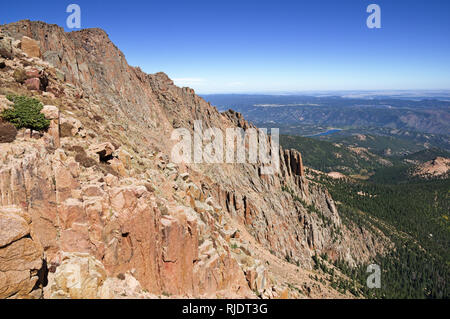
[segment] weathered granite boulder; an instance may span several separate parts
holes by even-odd
[[[39,42],[26,36],[23,36],[21,40],[21,47],[20,45],[21,50],[25,53],[30,57],[35,57],[40,58],[41,56],[41,52]]]
[[[39,272],[43,267],[43,250],[39,243],[28,237],[30,234],[30,216],[17,207],[4,207],[0,206],[0,298],[25,298],[40,297],[40,291],[41,287],[37,284],[39,280]]]

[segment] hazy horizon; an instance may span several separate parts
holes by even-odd
[[[195,92],[201,96],[224,95],[246,95],[253,96],[251,95],[274,96],[302,96],[325,97],[337,96],[343,98],[356,98],[363,99],[380,98],[384,96],[387,98],[414,99],[435,99],[447,101],[450,101],[450,90],[444,89],[440,90],[330,90],[312,91],[272,92],[217,92],[207,93]]]

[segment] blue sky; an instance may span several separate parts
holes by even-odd
[[[123,51],[130,65],[139,66],[148,73],[164,71],[179,85],[193,87],[199,93],[230,92],[289,92],[319,90],[347,90],[450,89],[450,1],[442,0],[356,0],[236,1],[232,0],[222,1],[160,1],[85,1],[77,0],[27,1],[9,1],[0,12],[0,24],[9,23],[22,19],[39,20],[65,26],[67,15],[65,8],[71,3],[79,4],[82,11],[82,28],[97,27],[103,28],[118,47]],[[381,29],[369,29],[366,25],[366,7],[374,2],[381,7]]]

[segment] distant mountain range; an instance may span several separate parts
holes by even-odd
[[[385,95],[372,95],[370,99],[353,96],[359,96],[355,92],[347,95],[351,97],[333,96],[267,95],[209,95],[203,96],[206,100],[217,106],[220,111],[230,108],[241,113],[252,122],[259,123],[263,122],[276,123],[280,125],[303,125],[308,124],[328,126],[340,128],[375,127],[416,131],[426,133],[442,134],[446,135],[450,134],[450,101],[439,99],[446,94],[442,92],[437,98],[417,99],[421,96],[417,93],[414,100]],[[360,96],[367,97],[367,93],[359,93]]]

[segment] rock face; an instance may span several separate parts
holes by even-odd
[[[343,259],[353,265],[367,260],[384,249],[371,230],[356,231],[342,224],[334,202],[326,189],[307,180],[300,152],[279,149],[280,170],[272,175],[264,175],[258,164],[175,164],[170,162],[170,153],[175,141],[170,140],[174,128],[185,128],[193,134],[195,120],[202,121],[203,127],[254,129],[239,113],[231,111],[221,113],[188,88],[178,88],[163,72],[150,75],[128,65],[123,55],[102,30],[91,29],[67,33],[61,28],[40,22],[21,21],[2,27],[3,38],[10,42],[21,41],[20,49],[14,50],[6,71],[0,70],[0,86],[15,91],[35,89],[27,84],[18,82],[13,74],[17,70],[25,70],[25,77],[34,77],[39,69],[40,90],[32,93],[47,104],[42,113],[52,122],[48,132],[31,135],[21,131],[13,143],[0,144],[0,207],[13,205],[23,211],[27,225],[20,218],[7,215],[0,221],[6,225],[14,225],[14,230],[2,232],[0,241],[8,242],[5,249],[0,243],[0,254],[11,245],[21,244],[26,255],[18,253],[8,259],[28,259],[25,263],[10,262],[4,273],[18,271],[26,278],[0,287],[1,296],[25,296],[25,292],[33,295],[36,270],[41,269],[43,259],[48,270],[42,283],[45,298],[94,298],[172,296],[181,297],[299,297],[298,288],[310,297],[343,297],[331,287],[313,282],[309,277],[313,255],[327,253],[332,260]]]
[[[30,224],[31,218],[21,210],[15,207],[0,207],[0,298],[18,298],[39,297],[42,293],[39,284],[39,272],[43,267],[43,250],[38,242],[29,237],[30,233]]]

